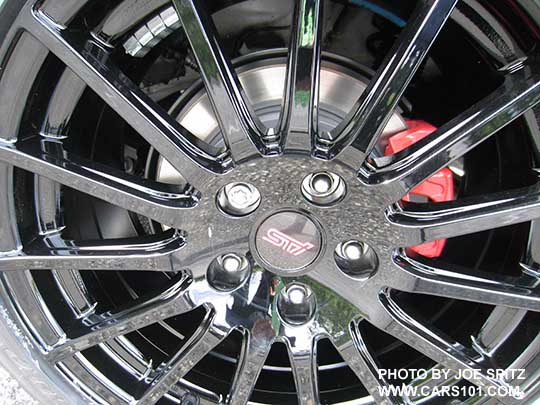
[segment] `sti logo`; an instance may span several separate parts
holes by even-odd
[[[306,252],[314,247],[313,243],[307,242],[301,242],[285,234],[274,228],[270,228],[265,236],[262,237],[263,240],[275,246],[281,248],[285,252],[294,256],[299,256]]]

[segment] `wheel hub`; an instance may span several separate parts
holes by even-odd
[[[237,165],[232,172],[205,185],[196,218],[189,218],[184,229],[209,228],[188,247],[190,253],[188,259],[183,260],[197,275],[205,272],[209,261],[217,256],[233,252],[244,255],[248,251],[263,268],[281,276],[296,276],[307,273],[325,253],[327,243],[335,245],[353,238],[351,225],[342,220],[353,207],[347,208],[350,204],[341,205],[355,192],[346,187],[357,188],[356,171],[338,158],[331,162],[323,162],[312,158],[301,150],[293,150],[280,157],[268,159],[256,156]],[[286,69],[285,58],[271,58],[248,63],[237,68],[242,85],[261,121],[270,129],[277,124],[282,103]],[[367,79],[358,71],[327,61],[321,66],[319,123],[321,132],[334,128],[352,108],[358,96],[365,88]],[[205,90],[196,88],[185,93],[170,111],[183,126],[206,142],[219,146],[222,138],[219,132],[219,125]],[[166,160],[160,157],[157,166],[157,180],[168,183],[183,183],[184,179]],[[393,114],[385,130],[385,136],[407,129],[405,122],[399,114]],[[307,128],[294,128],[291,137],[306,137]],[[368,204],[368,197],[363,195],[363,209],[378,205],[374,200]],[[279,232],[268,234],[273,228]],[[331,246],[330,252],[337,246]]]
[[[323,232],[321,226],[308,213],[292,210],[285,210],[273,214],[264,219],[257,227],[252,245],[252,252],[266,268],[279,275],[288,276],[304,274],[320,255],[323,244]]]
[[[234,170],[223,176],[213,178],[204,185],[195,215],[185,217],[183,227],[188,241],[178,262],[190,270],[197,281],[191,290],[190,299],[194,305],[210,305],[217,311],[214,326],[225,332],[235,328],[254,330],[264,326],[266,342],[280,340],[295,350],[300,350],[299,341],[308,344],[323,335],[337,339],[348,334],[349,321],[358,315],[360,309],[350,304],[356,298],[327,287],[316,275],[337,273],[344,287],[353,279],[364,283],[365,297],[361,313],[372,313],[370,301],[380,289],[377,279],[378,257],[388,262],[390,248],[382,201],[361,185],[357,177],[357,170],[345,160],[319,161],[302,149],[292,148],[279,157],[266,158],[256,155],[236,163]],[[239,68],[239,77],[261,121],[270,129],[279,121],[285,76],[285,65],[283,60],[270,60]],[[352,107],[365,85],[360,75],[334,64],[325,63],[321,72],[320,130],[330,130],[339,123]],[[172,109],[179,122],[206,142],[220,146],[219,126],[203,89],[187,93]],[[182,184],[185,180],[161,157],[158,162],[157,180]],[[405,121],[395,113],[384,131],[388,135],[406,129]],[[292,143],[306,136],[307,129],[295,128],[290,135]],[[240,271],[226,271],[227,259],[243,264]],[[355,255],[354,246],[360,246]]]
[[[293,149],[278,157],[268,159],[256,156],[238,163],[233,171],[224,176],[215,178],[204,186],[196,215],[187,219],[183,229],[187,232],[188,242],[181,261],[197,278],[208,277],[208,288],[220,291],[231,291],[254,282],[241,277],[233,277],[223,270],[223,258],[235,255],[254,258],[255,265],[267,272],[265,277],[289,287],[311,271],[331,266],[341,270],[339,263],[344,264],[344,275],[351,267],[355,277],[368,277],[376,273],[376,253],[372,248],[367,258],[338,258],[334,252],[342,244],[357,238],[366,239],[380,250],[386,250],[383,226],[378,226],[379,231],[367,234],[357,220],[351,221],[345,218],[356,218],[362,211],[363,221],[383,223],[384,215],[380,202],[362,188],[357,179],[356,170],[338,158],[329,163],[314,159],[305,151]],[[239,68],[239,78],[261,121],[270,129],[277,124],[282,103],[285,74],[285,60],[273,59],[253,63]],[[352,107],[358,96],[366,88],[361,74],[326,61],[321,71],[320,110],[320,130],[330,130],[339,123]],[[171,110],[182,125],[203,140],[220,147],[219,127],[205,90],[187,92]],[[169,183],[184,183],[183,178],[161,157],[158,162],[157,179]],[[406,129],[405,121],[394,113],[384,132],[388,135]],[[322,304],[330,297],[319,289],[312,293]],[[291,136],[297,138],[306,136],[307,128],[294,128]],[[287,331],[276,331],[278,336],[286,337]],[[238,319],[239,325],[246,327],[245,320]],[[239,290],[235,299],[243,300]],[[341,333],[339,328],[331,332]]]

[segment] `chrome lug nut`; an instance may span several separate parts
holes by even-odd
[[[192,393],[186,393],[180,400],[180,405],[198,405],[200,404],[199,397],[196,395]]]
[[[278,297],[277,308],[282,319],[287,323],[293,325],[301,325],[310,321],[316,313],[316,299],[314,294],[308,286],[300,283],[292,283],[282,289]]]
[[[231,291],[241,286],[248,277],[250,273],[251,267],[249,261],[243,256],[238,255],[234,253],[230,253],[220,256],[213,260],[208,269],[207,275],[207,279],[210,285],[215,289],[219,291]]]
[[[359,278],[366,278],[372,275],[376,272],[378,265],[378,258],[375,251],[366,243],[354,240],[351,240],[340,244],[336,248],[334,255],[336,263],[340,270],[352,277]]]
[[[248,183],[240,182],[235,182],[225,186],[218,192],[217,199],[217,203],[220,209],[227,214],[234,216],[245,216],[250,214],[256,210],[260,204],[261,200],[261,196],[257,188]]]
[[[325,206],[334,204],[342,200],[346,193],[346,186],[344,180],[335,173],[325,171],[311,174],[305,177],[302,183],[302,194],[307,200],[316,205]]]

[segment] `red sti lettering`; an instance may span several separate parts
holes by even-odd
[[[298,256],[311,249],[315,246],[309,242],[301,242],[282,232],[276,229],[272,228],[268,230],[266,235],[261,238],[275,246],[279,247],[285,252],[295,256]]]

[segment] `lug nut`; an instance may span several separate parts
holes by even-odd
[[[242,285],[249,275],[250,271],[250,263],[244,256],[240,256],[234,253],[228,253],[213,260],[208,269],[207,278],[210,285],[217,290],[222,291],[231,291]]]
[[[336,247],[334,255],[335,260],[340,270],[349,275],[356,278],[365,278],[371,276],[377,270],[378,264],[378,259],[374,250],[366,243],[354,240],[341,243]]]
[[[334,173],[325,171],[311,174],[305,177],[302,183],[302,193],[307,200],[316,205],[325,206],[334,204],[342,200],[346,193],[346,186],[344,181],[341,177]]]
[[[241,182],[235,182],[225,186],[218,192],[217,203],[220,209],[227,214],[234,216],[245,216],[250,214],[256,210],[260,204],[261,200],[261,196],[257,188],[250,184]]]
[[[301,325],[306,323],[312,319],[316,311],[316,301],[315,296],[309,287],[300,283],[292,283],[282,289],[278,297],[277,308],[282,319],[287,323],[293,325]]]
[[[332,189],[333,183],[333,179],[329,174],[325,173],[318,173],[311,178],[310,185],[311,189],[318,193],[323,194],[328,193]]]
[[[180,405],[199,405],[200,401],[199,402],[199,397],[194,394],[190,393],[186,393],[180,400]]]

